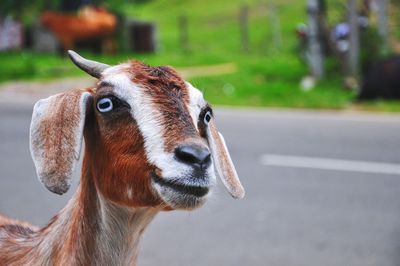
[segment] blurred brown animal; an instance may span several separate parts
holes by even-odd
[[[112,38],[111,38],[117,26],[117,17],[104,9],[100,8],[87,7],[83,9],[76,15],[67,14],[49,11],[46,11],[42,14],[41,19],[42,24],[53,32],[61,43],[64,51],[74,48],[75,42],[78,41],[87,40],[97,38],[101,38],[102,40],[103,51],[108,52],[113,49]]]

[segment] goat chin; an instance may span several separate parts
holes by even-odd
[[[158,194],[167,205],[173,209],[178,210],[178,209],[185,210],[192,210],[202,206],[206,201],[209,196],[210,192],[209,193],[209,188],[205,187],[197,187],[197,188],[181,186],[181,187],[174,186],[174,187],[167,185],[161,185],[158,183],[154,183],[153,185]]]

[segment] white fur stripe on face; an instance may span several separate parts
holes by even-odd
[[[206,106],[206,102],[203,97],[203,95],[199,90],[194,87],[188,82],[186,82],[187,90],[188,88],[189,98],[189,104],[188,108],[194,124],[197,130],[198,130],[198,121],[201,110]]]
[[[149,162],[160,169],[164,178],[175,178],[181,176],[185,170],[189,171],[190,169],[184,165],[178,165],[172,153],[165,152],[162,122],[162,114],[154,105],[151,98],[145,93],[143,88],[133,83],[129,77],[125,74],[112,74],[104,77],[103,81],[107,82],[114,85],[114,94],[129,103],[131,107],[131,115],[136,121],[139,129],[143,137],[146,155]]]
[[[209,143],[216,173],[222,181],[225,186],[228,190],[232,197],[240,199],[244,197],[245,193],[243,186],[241,184],[225,143],[223,136],[218,131],[216,127],[213,118],[208,125],[207,136]]]

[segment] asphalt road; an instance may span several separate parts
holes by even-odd
[[[400,264],[400,116],[366,115],[329,112],[220,110],[216,111],[218,124],[226,139],[239,174],[247,192],[245,199],[238,201],[232,199],[219,184],[212,198],[202,209],[192,212],[171,212],[159,214],[143,236],[139,265],[265,265],[282,266],[301,265],[312,266],[375,265],[396,266]],[[28,135],[31,111],[30,107],[1,103],[0,111],[0,212],[43,226],[71,197],[72,191],[61,197],[49,192],[37,181],[29,152]]]

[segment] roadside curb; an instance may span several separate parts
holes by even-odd
[[[17,81],[5,83],[0,85],[0,102],[5,103],[27,105],[32,105],[38,100],[70,89],[79,88],[86,88],[91,86],[95,83],[96,79],[89,77],[79,77],[77,78],[68,78],[58,79],[50,81]]]

